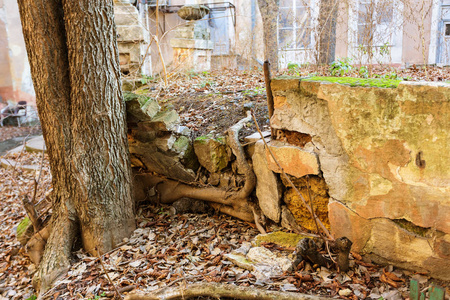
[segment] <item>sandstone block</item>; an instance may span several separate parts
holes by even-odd
[[[265,154],[265,147],[264,142],[261,140],[255,144],[255,149],[252,158],[254,171],[257,178],[256,189],[256,193],[259,205],[263,213],[270,219],[277,223],[280,221],[281,211],[280,203],[281,201],[281,185],[275,174],[269,168]]]
[[[117,26],[117,30],[118,36],[117,41],[119,42],[132,41],[142,41],[144,40],[143,27],[139,25],[133,25],[131,26]]]
[[[151,121],[154,125],[156,129],[160,131],[170,131],[176,127],[176,126],[180,121],[180,119],[178,113],[174,110],[169,110],[162,111],[157,114],[153,117]]]
[[[283,78],[285,77],[281,77],[277,78],[273,78],[271,81],[271,87],[272,91],[279,91],[294,90],[299,88],[300,86],[300,78],[293,77],[289,77]]]
[[[226,144],[224,139],[216,139],[204,136],[202,137],[198,137],[194,142],[194,151],[198,158],[199,163],[204,167],[211,173],[215,173],[223,169],[228,166],[229,160],[229,156],[227,152]]]
[[[269,146],[277,161],[286,173],[299,178],[309,174],[313,175],[317,175],[320,171],[317,157],[315,153],[308,152],[299,147],[292,146],[286,143],[274,141],[272,141]],[[266,150],[265,153],[269,169],[277,173],[281,173],[281,170],[268,150]]]
[[[28,140],[25,145],[25,150],[28,152],[39,152],[37,153],[44,151],[45,153],[47,149],[45,143],[43,136],[38,136],[38,137]]]

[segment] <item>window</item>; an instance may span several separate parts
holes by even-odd
[[[393,13],[394,11],[393,0],[358,0],[357,39],[357,44],[365,46],[380,46],[386,43],[392,44],[391,39],[393,26],[393,20],[394,18]]]
[[[312,47],[312,37],[313,29],[311,9],[311,0],[280,0],[278,20],[278,44],[280,50],[293,49],[304,49]]]

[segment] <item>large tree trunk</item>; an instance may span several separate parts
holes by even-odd
[[[265,60],[269,60],[270,64],[270,70],[274,75],[278,68],[278,50],[277,27],[277,20],[279,8],[279,0],[258,0],[258,4],[260,12],[262,17],[263,25],[264,52]]]
[[[131,186],[131,174],[126,135],[125,110],[120,85],[120,76],[112,0],[86,0],[78,1],[52,0],[18,0],[26,46],[30,63],[39,114],[50,163],[54,191],[52,197],[53,205],[52,228],[34,283],[41,291],[47,289],[55,278],[65,272],[68,267],[73,242],[80,236],[84,249],[93,254],[108,251],[133,231],[135,227]]]
[[[318,55],[317,64],[330,64],[335,59],[336,37],[336,26],[339,0],[320,0],[320,7],[318,23],[318,28],[316,31],[318,35],[317,52]]]

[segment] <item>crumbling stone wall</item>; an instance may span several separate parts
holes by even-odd
[[[144,28],[140,21],[139,15],[137,9],[127,1],[119,0],[114,0],[114,9],[115,21],[117,28],[117,38],[119,53],[119,61],[122,73],[126,75],[130,75],[140,77],[142,72],[141,71],[143,57],[141,55],[141,45],[144,45]]]
[[[397,88],[382,88],[350,87],[332,83],[283,78],[272,80],[272,88],[275,98],[275,110],[270,124],[277,129],[298,132],[311,137],[311,141],[298,150],[316,156],[318,169],[311,172],[323,177],[328,189],[329,199],[328,209],[331,228],[335,238],[345,236],[353,240],[353,250],[368,255],[376,262],[389,263],[405,268],[428,272],[434,277],[450,280],[450,158],[450,84],[402,82]],[[316,165],[315,161],[298,155],[297,170],[302,163],[309,165],[311,171]]]
[[[337,84],[284,78],[272,80],[275,108],[271,123],[278,135],[272,140],[267,136],[268,145],[277,161],[308,202],[312,202],[314,211],[325,225],[330,228],[335,238],[346,237],[353,241],[353,251],[369,256],[376,262],[392,264],[417,271],[429,272],[433,277],[450,280],[450,125],[450,84],[401,83],[398,88],[380,88],[350,87]],[[132,166],[183,182],[225,188],[243,187],[245,179],[224,139],[205,136],[192,141],[189,129],[180,125],[178,113],[169,107],[162,107],[153,99],[126,92],[128,133]],[[295,231],[301,227],[315,231],[315,224],[296,194],[281,175],[281,171],[257,133],[246,138],[246,152],[257,178],[255,194],[262,213],[272,221]]]

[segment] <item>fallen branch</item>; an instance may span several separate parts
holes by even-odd
[[[235,299],[252,300],[326,300],[330,298],[308,295],[298,293],[288,292],[272,291],[260,289],[253,287],[246,287],[229,284],[213,283],[197,283],[192,285],[169,288],[165,288],[148,294],[130,294],[125,297],[125,300],[162,300],[187,299],[192,297],[207,296],[219,299],[223,297]]]

